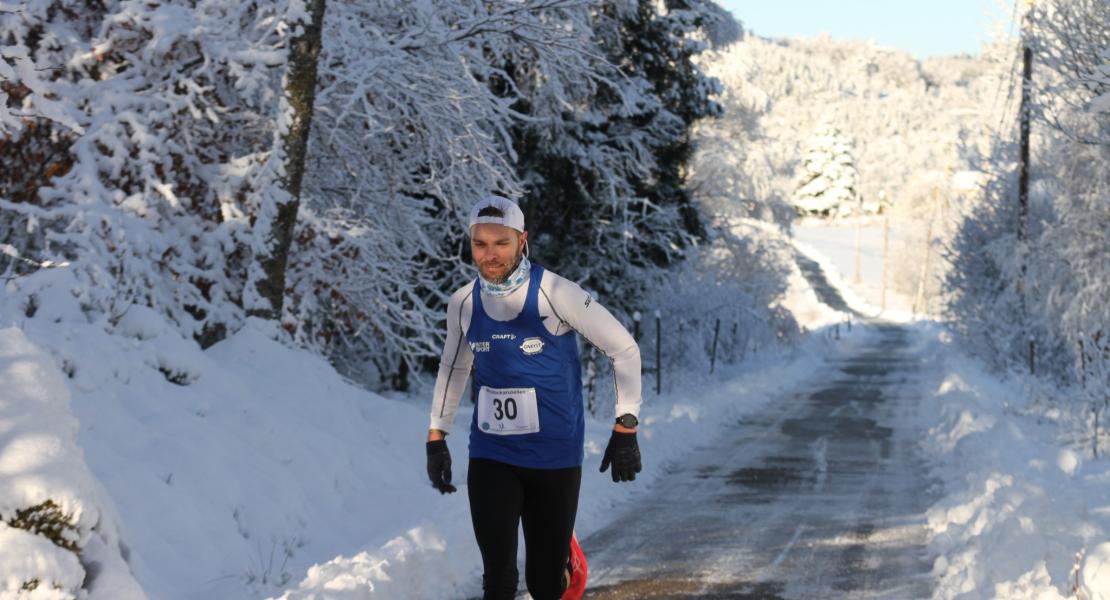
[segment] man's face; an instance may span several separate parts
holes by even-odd
[[[493,283],[503,283],[516,267],[521,259],[527,237],[527,232],[520,233],[509,227],[497,224],[481,223],[473,226],[471,232],[471,248],[473,259],[483,279]]]

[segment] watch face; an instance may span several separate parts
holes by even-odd
[[[637,418],[630,414],[625,414],[618,418],[617,421],[621,426],[628,428],[634,428],[637,426],[638,422]]]

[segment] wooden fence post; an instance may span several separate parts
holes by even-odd
[[[657,396],[661,394],[661,375],[662,371],[661,350],[661,313],[658,309],[655,311],[656,327],[656,364],[655,368],[656,372],[656,390]]]
[[[1084,348],[1084,343],[1082,337],[1078,341],[1080,361],[1080,381],[1082,390],[1086,388],[1086,356]]]
[[[1031,338],[1028,343],[1028,362],[1029,366],[1030,374],[1035,375],[1035,341]]]
[[[710,371],[711,375],[714,371],[715,365],[719,332],[720,323],[720,319],[718,318],[715,323],[714,338],[713,338],[711,354],[711,367]]]

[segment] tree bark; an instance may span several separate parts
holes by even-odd
[[[283,303],[286,268],[298,211],[309,135],[313,113],[318,61],[321,49],[321,36],[326,0],[305,0],[305,10],[310,20],[301,22],[302,32],[290,41],[285,87],[279,118],[279,140],[274,149],[278,170],[271,189],[263,191],[254,230],[254,261],[248,277],[244,303],[248,315],[271,319],[280,319]]]

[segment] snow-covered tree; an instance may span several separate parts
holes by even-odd
[[[5,165],[0,192],[1,267],[33,313],[48,285],[73,291],[92,318],[103,314],[111,323],[135,304],[152,306],[206,345],[238,327],[251,302],[244,298],[253,246],[271,230],[259,209],[281,178],[292,174],[285,162],[282,97],[292,43],[307,12],[303,2],[107,2],[79,12],[52,1],[24,3],[19,10],[0,12],[5,45],[3,136],[0,146]],[[597,58],[591,55],[590,3],[579,0],[534,0],[527,2],[329,2],[313,127],[307,150],[303,198],[288,273],[283,324],[301,342],[318,346],[339,362],[374,363],[385,374],[434,354],[443,295],[464,279],[462,215],[474,200],[494,189],[515,196],[509,128],[522,116],[510,107],[533,88],[491,92],[492,80],[509,81],[504,65],[525,56],[533,62],[553,107],[596,72]],[[57,277],[24,277],[46,265],[64,265],[57,276],[75,280],[61,285]]]
[[[57,277],[14,281],[31,309],[43,286],[57,286],[73,295],[93,319],[103,317],[112,324],[134,304],[149,305],[204,343],[213,343],[242,320],[241,294],[255,200],[252,176],[270,150],[286,46],[303,6],[300,2],[211,2],[102,2],[77,10],[57,1],[28,2],[0,14],[5,39],[18,39],[42,74],[42,91],[21,98],[26,114],[43,114],[5,145],[4,165],[22,165],[6,183],[0,220],[7,231],[22,231],[12,245],[24,264],[67,264],[57,275],[70,281],[58,286]],[[39,98],[65,103],[72,124],[49,116]],[[49,167],[40,170],[34,161],[45,154]]]
[[[845,216],[860,213],[862,207],[857,189],[858,175],[851,142],[829,122],[823,122],[816,130],[801,161],[801,167],[797,187],[790,201],[801,214],[828,216]]]
[[[718,88],[690,62],[703,47],[703,28],[720,8],[704,3],[574,0],[328,1],[318,51],[306,51],[318,67],[312,118],[292,150],[288,86],[313,5],[302,0],[170,2],[107,1],[77,10],[61,0],[34,0],[0,11],[0,31],[6,42],[0,74],[0,155],[6,167],[0,175],[0,271],[28,319],[53,314],[46,299],[69,298],[110,330],[136,305],[150,307],[206,347],[240,327],[248,311],[281,308],[281,325],[295,340],[328,356],[343,372],[369,385],[402,386],[408,373],[439,353],[441,309],[448,293],[468,278],[464,216],[473,201],[493,191],[524,200],[543,261],[606,295],[620,311],[636,305],[664,267],[681,262],[705,225],[686,188],[692,122],[718,111],[708,96]],[[268,286],[268,298],[256,293],[266,259],[278,200],[300,197],[292,224],[285,283]],[[587,251],[562,254],[542,233]],[[301,191],[294,190],[299,157],[305,157]]]
[[[275,319],[281,315],[285,292],[286,269],[301,199],[301,191],[314,106],[318,65],[322,41],[322,28],[326,4],[325,0],[306,0],[303,16],[291,23],[299,29],[288,45],[282,97],[278,110],[279,120],[275,132],[275,144],[263,172],[273,179],[268,183],[264,183],[252,234],[252,256],[244,297],[244,304],[249,314]]]
[[[472,203],[493,191],[512,197],[521,193],[512,168],[511,127],[522,118],[511,106],[548,93],[556,102],[597,75],[597,61],[589,52],[592,42],[588,5],[578,0],[532,0],[528,2],[366,2],[333,0],[329,5],[305,192],[306,199],[290,267],[289,304],[284,320],[299,342],[321,349],[343,373],[371,386],[403,386],[408,374],[440,353],[442,309],[449,293],[474,275],[467,265],[465,217]],[[543,86],[503,86],[509,78],[506,68],[524,57],[533,62]]]
[[[1101,407],[1110,384],[1108,333],[1110,325],[1110,212],[1110,115],[1103,111],[1099,100],[1108,90],[1102,78],[1105,48],[1110,44],[1110,4],[1104,0],[1051,0],[1035,5],[1026,39],[1039,57],[1031,93],[1033,127],[1029,208],[1024,239],[1018,236],[1016,127],[1002,132],[1010,138],[996,147],[986,203],[967,214],[949,251],[952,268],[947,281],[953,291],[948,305],[955,326],[972,344],[991,349],[998,366],[1006,368],[1027,364],[1031,344],[1035,351],[1035,370],[1059,383],[1085,386],[1068,398],[1090,401]]]
[[[628,315],[640,307],[660,268],[683,261],[683,249],[704,232],[704,225],[684,186],[684,167],[690,147],[687,129],[694,120],[718,112],[709,95],[719,88],[700,73],[689,59],[703,47],[691,35],[702,23],[695,7],[683,7],[661,14],[655,2],[629,0],[605,4],[593,17],[598,49],[609,61],[603,77],[574,97],[568,108],[555,111],[536,104],[528,107],[533,113],[554,115],[519,128],[517,148],[519,172],[527,190],[522,205],[530,222],[540,224],[532,249],[539,261],[599,292],[616,311]],[[567,245],[581,249],[565,253]]]

